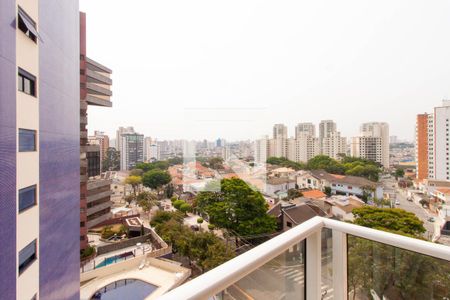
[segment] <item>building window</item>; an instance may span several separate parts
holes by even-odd
[[[292,228],[292,226],[293,226],[291,222],[288,222],[286,223],[287,227]]]
[[[22,274],[37,258],[37,240],[35,240],[32,242],[24,248],[19,252],[19,274]]]
[[[37,202],[36,203],[37,194],[36,185],[34,185],[19,190],[19,213],[31,207],[35,206]]]
[[[36,96],[36,78],[35,76],[20,68],[18,70],[18,90],[32,96]]]
[[[34,130],[23,129],[19,129],[19,152],[27,152],[36,151],[36,131]]]
[[[80,227],[85,227],[85,222],[83,221],[81,222],[80,223]]]
[[[21,7],[18,7],[18,28],[33,41],[36,42],[37,37],[39,36],[36,27],[36,23],[32,20],[31,16],[30,18]]]

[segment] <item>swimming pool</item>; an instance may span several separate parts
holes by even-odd
[[[97,291],[91,298],[91,300],[124,300],[122,299],[131,300],[143,300],[156,290],[158,287],[143,281],[135,279],[127,279],[123,280],[117,281],[106,286]]]
[[[129,252],[106,258],[100,263],[95,266],[95,268],[99,268],[115,263],[125,260],[130,257],[135,255],[132,253],[134,252]]]

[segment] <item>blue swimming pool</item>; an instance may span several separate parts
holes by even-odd
[[[91,300],[124,300],[122,299],[131,300],[143,300],[156,290],[158,287],[140,280],[134,279],[126,279],[124,280],[117,281],[106,286],[97,291]]]
[[[134,256],[132,252],[128,252],[126,253],[106,258],[101,262],[95,266],[95,268],[99,268],[115,263],[125,260],[133,256]]]

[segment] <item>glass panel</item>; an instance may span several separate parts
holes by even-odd
[[[322,281],[321,289],[322,295],[322,300],[326,300],[333,299],[333,267],[332,262],[333,264],[332,241],[332,230],[325,227],[322,231],[322,257],[321,255],[322,263],[322,267],[321,271]]]
[[[450,262],[434,258],[424,255],[391,246],[352,236],[348,236],[348,283],[349,299],[355,300],[364,299],[391,299],[408,300],[431,299],[450,299]]]
[[[19,212],[20,212],[26,209],[35,205],[36,203],[36,187],[35,185],[19,190]]]
[[[305,299],[305,242],[301,242],[284,253],[237,282],[215,297],[214,299],[244,299],[242,300],[256,299],[260,300],[279,299],[288,300],[292,299],[299,300]]]
[[[36,240],[32,242],[24,248],[19,252],[19,273],[22,273],[36,258]]]
[[[31,83],[29,79],[28,78],[24,78],[24,85],[23,89],[25,93],[30,94],[31,94]]]
[[[23,92],[24,91],[23,82],[23,78],[19,73],[18,78],[18,90]]]
[[[33,130],[19,129],[19,152],[34,151],[36,151],[36,131]]]

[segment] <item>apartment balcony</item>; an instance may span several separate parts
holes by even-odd
[[[445,246],[342,222],[318,217],[304,223],[171,291],[159,298],[163,300],[178,299],[256,299],[260,300],[271,299],[333,299],[337,300],[350,299],[448,299],[450,292],[450,248]]]
[[[93,71],[88,69],[86,72],[87,78],[87,82],[89,82],[106,85],[112,85],[112,81],[109,77],[104,75],[101,73]]]
[[[87,216],[89,216],[93,214],[103,210],[112,206],[112,202],[111,201],[107,201],[107,202],[102,203],[89,208],[87,208]]]
[[[89,229],[105,221],[110,219],[112,216],[113,215],[109,212],[105,214],[100,216],[99,217],[89,221],[87,221],[86,225]]]
[[[88,94],[86,97],[86,100],[89,105],[101,106],[106,107],[112,107],[112,101],[108,100],[110,99],[105,99]]]
[[[88,95],[89,94],[98,95],[102,96],[106,96],[108,97],[112,96],[112,91],[109,89],[93,83],[89,82],[86,85]],[[88,103],[89,105],[89,100]]]
[[[109,74],[113,73],[112,72],[112,70],[101,64],[97,62],[90,58],[86,57],[85,59],[86,63],[86,66],[88,70],[93,70],[91,71],[99,72]]]
[[[109,191],[99,192],[101,193],[90,194],[88,190],[87,203],[89,203],[103,198],[110,197],[112,195],[112,191],[108,190]]]

